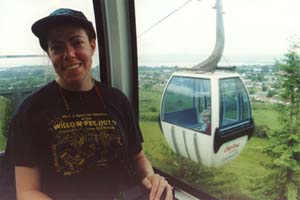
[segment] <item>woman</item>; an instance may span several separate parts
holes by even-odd
[[[122,191],[131,187],[138,183],[149,189],[149,199],[159,199],[164,190],[166,190],[166,199],[173,199],[171,187],[164,178],[154,173],[150,163],[143,153],[141,144],[142,140],[140,130],[127,97],[117,89],[109,88],[93,79],[91,75],[92,57],[96,48],[96,35],[92,23],[86,18],[82,12],[70,9],[57,9],[48,16],[34,23],[31,30],[39,39],[41,47],[48,55],[53,65],[58,78],[26,98],[18,108],[11,123],[10,134],[7,147],[7,151],[15,168],[17,199],[66,199],[70,198],[85,199],[112,199]]]
[[[201,114],[201,116],[202,122],[203,122],[201,127],[200,130],[201,131],[209,135],[211,134],[211,114],[210,109],[208,109],[204,110]]]

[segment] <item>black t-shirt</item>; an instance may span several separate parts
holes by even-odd
[[[13,118],[11,123],[7,149],[8,154],[11,161],[14,166],[39,166],[41,170],[42,185],[42,189],[46,194],[53,196],[64,193],[69,193],[81,195],[87,194],[91,195],[102,194],[114,194],[128,186],[132,183],[132,168],[129,158],[138,153],[142,150],[141,144],[142,140],[140,130],[130,104],[126,96],[117,89],[109,88],[95,81],[95,86],[90,91],[78,92],[73,92],[65,90],[59,87],[57,83],[53,81],[28,97],[24,101],[18,108]]]

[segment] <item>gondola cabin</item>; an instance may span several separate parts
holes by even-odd
[[[170,78],[166,86],[162,97],[160,118],[161,128],[167,142],[174,152],[178,154],[207,166],[220,166],[237,157],[245,146],[254,130],[254,125],[252,117],[250,101],[248,93],[238,73],[214,71],[216,72],[175,72]]]

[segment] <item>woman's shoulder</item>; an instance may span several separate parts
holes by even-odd
[[[104,95],[103,96],[104,98],[109,97],[109,98],[114,97],[120,97],[128,99],[127,98],[127,97],[122,91],[117,88],[108,86],[105,84],[97,81],[96,83],[100,90],[100,93]]]
[[[26,110],[31,108],[32,107],[36,107],[42,104],[48,104],[51,99],[55,97],[54,92],[55,94],[55,81],[53,81],[41,87],[34,91],[30,94],[24,98],[24,99],[18,106],[16,110],[16,112],[20,111],[21,110]]]

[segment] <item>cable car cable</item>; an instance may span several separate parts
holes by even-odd
[[[138,39],[140,37],[149,31],[157,25],[172,15],[176,12],[183,8],[184,7],[189,3],[193,1],[194,0],[189,0],[183,4],[179,7],[170,13],[166,16],[161,19],[155,23],[147,29],[137,36]]]

